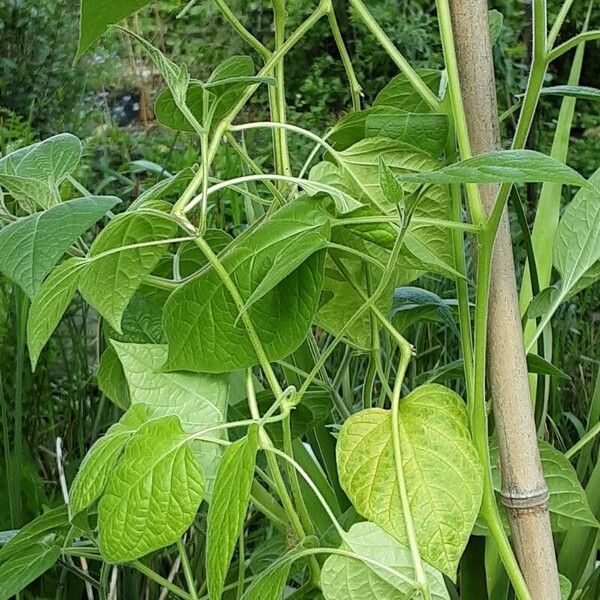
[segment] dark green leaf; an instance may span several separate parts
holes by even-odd
[[[302,341],[317,309],[322,282],[324,255],[323,247],[329,236],[329,217],[313,200],[304,198],[288,204],[275,213],[270,219],[250,229],[232,243],[220,258],[221,262],[237,289],[243,302],[255,301],[248,309],[248,313],[269,360],[276,360],[290,354]],[[227,372],[257,364],[258,359],[240,316],[240,311],[215,270],[211,268],[203,271],[172,294],[165,307],[164,326],[169,342],[169,356],[165,367],[169,370],[180,369],[205,372]],[[298,252],[307,258],[299,265]],[[260,284],[267,279],[268,285]]]
[[[77,58],[81,57],[92,44],[101,37],[110,25],[116,24],[151,2],[151,0],[121,0],[117,2],[113,0],[81,0],[81,9],[80,32],[79,44],[77,54]]]

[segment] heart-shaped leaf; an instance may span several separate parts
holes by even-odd
[[[429,384],[416,389],[400,402],[400,440],[403,470],[418,542],[422,558],[450,577],[455,577],[457,566],[478,514],[482,496],[482,472],[476,451],[470,438],[467,415],[463,401],[452,391],[439,385]],[[379,409],[368,409],[352,415],[343,425],[338,442],[337,453],[340,482],[358,512],[390,533],[403,545],[408,545],[397,481],[392,443],[391,416],[390,411]]]

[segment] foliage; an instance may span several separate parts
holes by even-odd
[[[148,57],[166,84],[154,104],[158,121],[177,132],[166,154],[155,147],[118,165],[110,148],[95,148],[108,159],[91,166],[76,136],[62,133],[9,152],[0,161],[3,226],[0,230],[0,270],[12,304],[4,303],[4,335],[15,354],[15,370],[0,379],[7,516],[0,554],[0,600],[28,588],[39,597],[54,596],[52,569],[81,586],[92,583],[105,596],[137,597],[154,585],[182,598],[278,599],[282,597],[463,599],[478,584],[489,598],[530,597],[509,544],[496,448],[485,389],[485,348],[480,344],[487,328],[488,278],[498,219],[485,217],[473,184],[503,184],[497,203],[502,208],[512,186],[546,183],[578,189],[557,224],[551,285],[535,294],[523,317],[535,331],[528,340],[530,375],[542,391],[537,410],[540,441],[553,530],[567,578],[561,581],[565,594],[591,600],[599,583],[593,565],[598,524],[598,466],[591,448],[600,427],[600,391],[595,394],[581,441],[563,455],[559,435],[544,435],[553,424],[544,385],[566,376],[538,342],[575,293],[593,289],[600,277],[598,175],[585,176],[564,163],[566,152],[548,155],[520,146],[471,158],[465,148],[464,114],[448,97],[460,92],[458,80],[439,75],[445,62],[434,26],[448,39],[452,28],[444,16],[409,2],[404,23],[384,0],[370,11],[360,2],[310,5],[275,0],[273,32],[261,2],[247,4],[239,22],[218,1],[224,20],[245,39],[230,57],[207,68],[186,63],[189,54],[160,40],[159,19],[150,19],[154,45],[141,35],[138,19],[131,18],[135,30],[110,28],[150,2],[83,0],[79,54],[83,54],[106,30]],[[64,488],[49,512],[22,506],[28,460],[23,437],[36,419],[29,396],[41,374],[66,386],[63,374],[51,370],[59,346],[65,371],[74,355],[85,368],[65,380],[77,384],[67,405],[90,412],[77,417],[69,472],[64,475],[60,441],[54,468]],[[527,89],[520,120],[536,113],[546,62]],[[305,77],[306,47],[320,53],[327,38],[345,59],[334,65],[328,48]],[[216,7],[191,3],[181,20],[214,13]],[[68,429],[69,410],[51,423],[50,439]],[[69,328],[82,347],[61,346],[62,329]],[[371,59],[354,70],[345,48]],[[401,61],[373,17],[406,52]],[[496,50],[506,48],[508,33],[496,23]],[[570,87],[568,95],[589,101],[597,93]],[[468,235],[477,243],[478,264],[469,262]],[[108,141],[130,152],[119,131]],[[252,38],[249,15],[263,15]],[[530,243],[526,217],[519,219],[525,244]],[[165,3],[169,20],[182,7]],[[331,124],[331,113],[348,109],[353,108]],[[575,548],[583,568],[568,559]],[[96,382],[89,380],[94,363],[99,363]],[[84,340],[93,337],[93,359]],[[363,97],[355,82],[366,82]]]

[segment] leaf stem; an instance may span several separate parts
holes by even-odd
[[[271,52],[247,29],[244,26],[229,7],[224,0],[215,0],[215,3],[221,12],[226,21],[229,23],[239,36],[261,56],[265,62],[269,60],[271,56]]]
[[[192,596],[151,569],[139,561],[135,561],[129,564],[134,568],[159,585],[178,597],[184,600],[195,600]]]
[[[184,543],[183,543],[182,539],[177,539],[177,547],[184,573],[190,596],[191,600],[198,600],[198,596],[196,592],[196,586]]]
[[[417,586],[421,591],[424,600],[431,600],[431,595],[427,577],[423,566],[406,486],[402,461],[399,414],[401,390],[405,374],[412,355],[412,346],[402,336],[398,335],[400,357],[398,369],[394,385],[391,406],[391,430],[396,476],[402,508],[403,517],[416,578]]]
[[[429,88],[396,47],[368,10],[362,0],[350,0],[350,4],[354,9],[359,18],[362,20],[384,49],[419,94],[427,103],[431,108],[433,112],[441,112],[440,101],[436,96]]]
[[[362,88],[358,80],[339,27],[334,8],[332,3],[331,8],[327,15],[331,30],[349,81],[353,111],[360,111],[361,107],[361,102]]]

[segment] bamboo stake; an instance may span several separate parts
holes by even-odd
[[[519,563],[533,600],[559,600],[560,592],[557,567],[547,503],[548,489],[542,471],[529,388],[518,301],[512,246],[507,212],[505,211],[497,234],[492,261],[488,325],[488,383],[493,403],[503,482],[501,496],[509,514],[513,542]],[[498,149],[500,145],[494,71],[486,0],[449,0],[450,4],[462,93],[472,151],[474,155]],[[498,186],[480,186],[480,195],[488,215],[497,199]]]

